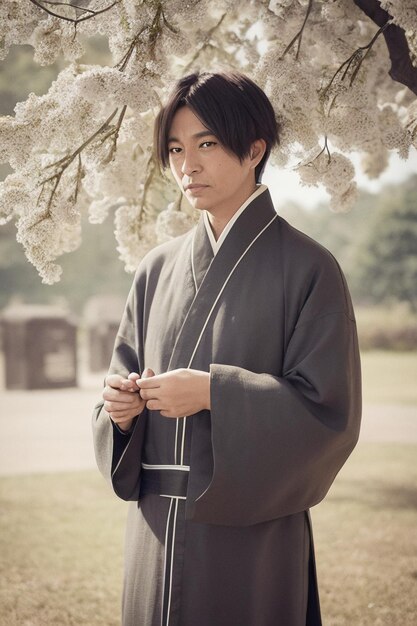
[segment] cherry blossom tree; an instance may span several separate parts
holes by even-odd
[[[99,224],[113,211],[118,252],[128,271],[133,271],[144,254],[156,244],[186,231],[195,223],[196,215],[166,173],[161,173],[152,156],[152,130],[156,112],[176,78],[191,72],[241,69],[263,87],[273,103],[282,128],[280,142],[271,159],[280,168],[293,162],[303,185],[323,185],[330,194],[330,207],[337,212],[349,209],[357,192],[349,151],[362,153],[362,169],[371,179],[379,176],[387,166],[389,151],[395,150],[405,160],[412,146],[417,147],[417,10],[415,0],[243,0],[60,0],[3,0],[0,6],[0,55],[4,60],[11,45],[30,44],[34,49],[34,60],[41,65],[52,64],[61,54],[68,63],[43,97],[30,94],[26,101],[16,104],[14,116],[0,117],[0,161],[9,163],[14,171],[0,184],[0,223],[16,220],[17,237],[45,283],[52,284],[60,279],[59,255],[76,249],[81,243],[81,211],[88,211],[90,221]],[[83,41],[98,34],[107,38],[113,61],[111,66],[82,65]]]

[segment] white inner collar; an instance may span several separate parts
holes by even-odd
[[[218,240],[216,241],[209,219],[207,210],[203,210],[203,217],[208,237],[212,247],[215,256],[235,222],[244,210],[253,200],[267,189],[266,184],[257,184],[257,188],[247,199],[235,213],[227,223]]]

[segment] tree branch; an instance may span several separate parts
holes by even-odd
[[[283,58],[287,52],[291,49],[293,45],[297,42],[297,49],[295,57],[297,61],[298,58],[301,44],[303,32],[305,28],[308,18],[312,8],[313,0],[309,0],[309,3],[307,9],[302,26],[298,32],[287,46],[282,54]]]
[[[109,132],[100,139],[102,144],[109,136],[114,135],[116,139],[113,139],[113,144],[111,152],[114,153],[116,141],[125,112],[126,107],[123,107],[116,126],[111,127],[110,123],[117,113],[119,109],[115,109],[107,119],[100,127],[97,131],[96,131],[73,152],[50,164],[45,169],[54,167],[58,170],[40,183],[41,187],[41,191],[38,197],[37,203],[38,205],[44,192],[48,192],[49,195],[44,214],[40,218],[32,227],[37,224],[48,216],[52,205],[52,201],[63,174],[68,167],[69,167],[76,157],[78,157],[78,167],[76,181],[76,195],[77,197],[81,173],[81,160],[80,156],[85,147],[91,143],[94,139],[99,138],[99,135],[109,130]],[[49,190],[47,184],[50,183]]]
[[[226,16],[225,12],[220,18],[218,22],[207,32],[203,42],[200,46],[196,51],[191,59],[184,69],[184,73],[188,73],[197,59],[203,50],[210,46],[210,40],[212,36],[215,32],[220,27]]]
[[[403,29],[395,24],[389,24],[387,28],[383,31],[391,62],[391,67],[388,73],[392,79],[406,86],[417,95],[417,68],[412,65],[408,43]],[[353,0],[356,5],[377,25],[381,28],[393,17],[382,8],[377,0]]]
[[[379,28],[368,44],[358,47],[352,54],[352,55],[341,64],[332,77],[329,83],[321,90],[321,99],[324,101],[332,84],[340,72],[344,69],[341,81],[344,81],[350,69],[353,68],[350,78],[349,85],[351,87],[355,79],[364,60],[371,50],[376,40],[389,26],[388,22]],[[338,95],[337,92],[330,104],[327,113],[328,116],[331,109]]]
[[[120,2],[120,0],[116,0],[106,7],[99,10],[93,10],[81,6],[75,5],[70,2],[67,3],[63,2],[55,2],[51,0],[28,0],[33,4],[45,12],[50,15],[77,25],[79,23],[92,18],[111,9]],[[73,8],[88,14],[76,18],[72,18],[59,14],[44,6],[44,4],[57,5]]]
[[[66,6],[64,7],[72,6],[82,12],[94,14],[94,10],[78,5],[72,5],[71,3],[54,0],[42,0],[43,3],[48,5],[61,6]]]
[[[55,193],[64,173],[74,160],[78,156],[78,167],[76,180],[75,199],[77,198],[82,171],[81,154],[84,149],[96,139],[102,144],[111,138],[111,146],[108,154],[101,163],[106,164],[110,162],[116,153],[118,136],[128,105],[124,105],[119,114],[116,124],[111,122],[118,112],[118,108],[115,109],[101,126],[77,148],[71,153],[45,167],[45,169],[54,168],[55,172],[40,182],[41,190],[37,201],[38,205],[44,193],[48,194],[45,213],[37,223],[49,215]],[[148,35],[148,41],[152,52],[156,44],[158,36],[164,26],[176,32],[164,15],[162,2],[158,2],[154,17],[150,26],[143,27],[132,41],[125,55],[115,66],[120,72],[124,71],[144,32]],[[78,21],[94,16],[90,15],[73,21],[76,28]],[[107,10],[117,4],[118,0],[104,10]],[[38,0],[31,0],[34,4],[39,5]],[[94,15],[100,13],[95,11]]]
[[[309,161],[306,163],[302,163],[302,167],[312,166],[313,167],[317,167],[314,165],[314,161],[318,159],[326,150],[327,154],[327,160],[328,166],[331,162],[331,154],[328,145],[328,138],[326,133],[324,136],[324,143],[323,147],[320,152]],[[299,163],[292,169],[297,170],[301,165],[301,163]]]
[[[163,6],[161,2],[159,2],[151,24],[143,26],[130,43],[125,55],[113,66],[121,71],[125,70],[133,53],[138,47],[141,39],[147,36],[147,42],[149,45],[150,56],[153,57],[158,37],[161,33],[164,25],[175,34],[179,33],[167,20],[163,10]]]

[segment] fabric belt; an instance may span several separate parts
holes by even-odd
[[[140,490],[139,497],[148,494],[155,494],[166,497],[171,497],[185,499],[187,492],[189,470],[189,466],[168,465],[162,466],[148,464],[142,463]]]

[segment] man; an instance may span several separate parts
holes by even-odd
[[[258,183],[270,151],[278,141],[278,127],[270,101],[252,81],[238,73],[212,74],[189,75],[178,82],[155,124],[155,151],[161,166],[169,166],[180,188],[201,215],[198,225],[186,234],[157,247],[145,257],[137,269],[117,338],[102,400],[93,413],[97,463],[120,497],[132,501],[128,514],[123,609],[123,626],[308,626],[321,624],[308,508],[321,501],[357,441],[360,417],[360,366],[354,315],[346,283],[337,263],[329,252],[288,224],[275,211],[267,187]]]

